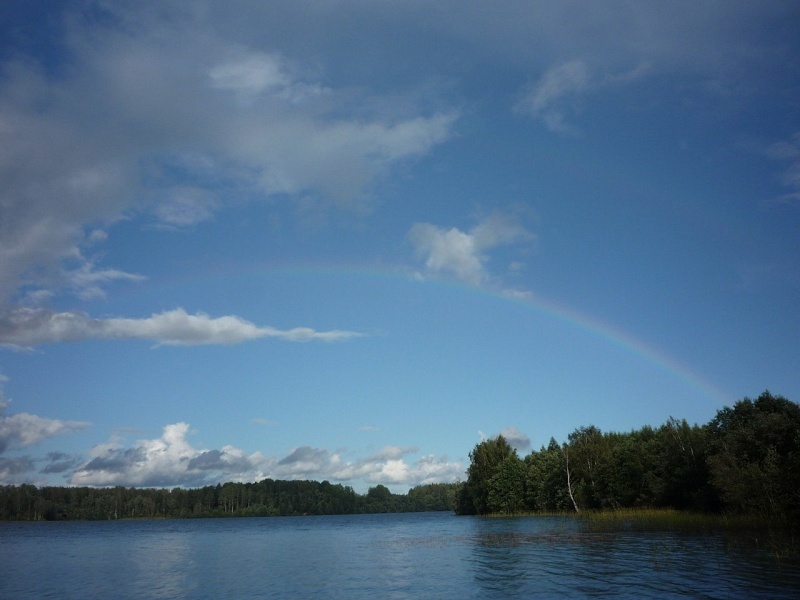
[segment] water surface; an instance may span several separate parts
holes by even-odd
[[[486,518],[457,517],[446,513],[142,521],[0,523],[0,598],[119,599],[189,598],[193,599],[254,598],[638,598],[797,598],[800,590],[799,565],[778,561],[765,549],[758,549],[751,543],[735,543],[721,534],[690,535],[672,532],[592,532],[581,522],[568,517]]]

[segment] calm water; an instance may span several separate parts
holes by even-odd
[[[548,517],[493,519],[458,517],[445,513],[321,517],[99,522],[0,523],[0,599],[122,599],[189,598],[193,599],[286,598],[575,598],[800,598],[800,570],[797,564],[782,563],[746,544],[732,544],[721,535],[690,536],[675,533],[591,532],[574,519]]]

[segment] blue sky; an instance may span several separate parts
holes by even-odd
[[[277,478],[325,479],[363,490],[380,483],[401,492],[416,484],[461,479],[472,447],[483,438],[505,433],[523,455],[586,424],[611,432],[660,425],[671,416],[705,424],[723,406],[767,389],[797,401],[800,386],[800,2],[265,2],[6,2],[0,15],[0,482],[67,485],[188,486]]]

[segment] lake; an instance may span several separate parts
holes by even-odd
[[[712,598],[797,598],[800,593],[800,571],[797,564],[777,561],[767,548],[757,548],[752,539],[740,544],[722,534],[690,535],[676,532],[592,531],[584,522],[565,517],[478,518],[454,516],[448,513],[416,513],[408,514],[139,521],[0,523],[0,599],[140,599],[175,598],[208,599],[271,598]]]

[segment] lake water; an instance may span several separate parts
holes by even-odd
[[[447,513],[421,513],[345,516],[139,521],[0,523],[0,599],[137,599],[176,598],[209,599],[283,598],[711,598],[800,598],[800,570],[797,564],[777,560],[765,549],[757,550],[752,543],[733,543],[721,534],[690,535],[664,532],[592,532],[582,522],[565,517],[491,518],[457,517]]]

